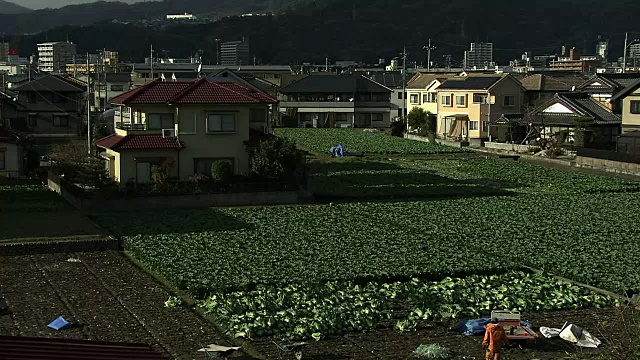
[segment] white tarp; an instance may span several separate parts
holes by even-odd
[[[558,336],[567,341],[576,344],[577,346],[589,348],[597,348],[601,343],[601,341],[593,336],[587,331],[576,325],[572,324],[566,325],[566,322],[562,329],[543,327],[539,329],[545,338],[550,338]]]

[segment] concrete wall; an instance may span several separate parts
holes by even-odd
[[[576,156],[575,163],[577,167],[594,169],[603,171],[626,174],[636,175],[640,175],[640,164],[623,162],[601,159],[592,158],[588,157]]]
[[[528,145],[511,144],[492,142],[484,142],[484,147],[490,149],[521,152],[529,152],[529,150],[533,147]]]

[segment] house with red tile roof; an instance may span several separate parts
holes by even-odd
[[[211,175],[211,165],[218,160],[229,161],[236,174],[249,174],[249,155],[247,147],[250,142],[268,131],[272,113],[275,109],[276,100],[262,91],[244,84],[223,79],[201,78],[195,81],[179,82],[155,81],[124,93],[110,100],[117,108],[115,119],[115,133],[97,141],[96,145],[108,162],[109,176],[122,184],[132,181],[138,183],[152,183],[151,171],[154,165],[160,165],[170,160],[173,165],[174,176],[186,181],[194,175]]]

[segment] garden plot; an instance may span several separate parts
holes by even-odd
[[[390,136],[380,132],[372,132],[350,129],[325,128],[313,129],[283,128],[276,128],[275,134],[289,139],[295,142],[300,148],[316,154],[328,154],[331,147],[342,144],[348,152],[358,152],[368,154],[449,154],[466,152],[466,150],[438,144],[418,141],[408,140],[398,137]]]

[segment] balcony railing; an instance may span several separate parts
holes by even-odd
[[[116,128],[121,130],[134,131],[142,131],[147,130],[147,128],[146,124],[135,124],[123,122],[116,122]]]

